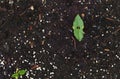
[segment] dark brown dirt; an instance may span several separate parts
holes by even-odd
[[[11,76],[16,70],[16,68],[23,69],[27,69],[27,73],[19,79],[119,79],[120,77],[120,20],[120,0],[13,0],[0,0],[0,79],[12,79]],[[72,25],[74,18],[79,13],[83,20],[85,25],[85,30],[84,28],[85,34],[83,40],[80,42],[76,40],[73,34]]]

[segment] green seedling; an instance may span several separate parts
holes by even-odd
[[[12,73],[12,78],[18,79],[19,77],[25,74],[27,70],[26,69],[24,70],[20,70],[17,68],[15,73],[13,75]]]
[[[84,25],[83,21],[79,15],[80,14],[77,14],[73,22],[73,28],[72,26],[73,29],[75,38],[79,41],[81,41],[83,39],[84,35],[84,30],[83,32],[84,26]]]

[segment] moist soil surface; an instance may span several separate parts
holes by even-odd
[[[120,79],[120,0],[0,0],[0,79],[12,79],[12,74],[16,72],[16,69],[27,69],[27,73],[22,76],[18,79]],[[74,19],[78,13],[84,21],[84,38],[79,42],[74,36],[72,27]]]

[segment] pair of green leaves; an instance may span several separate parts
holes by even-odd
[[[79,41],[81,41],[83,39],[84,35],[84,30],[83,32],[84,26],[84,25],[83,21],[79,15],[78,13],[75,18],[73,24],[73,28],[72,26],[73,29],[75,38]]]
[[[16,71],[13,75],[12,73],[12,78],[18,79],[20,75],[21,76],[25,74],[27,70],[26,69],[24,70],[20,70]]]

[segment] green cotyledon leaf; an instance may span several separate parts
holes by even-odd
[[[12,78],[18,79],[19,75],[18,73],[14,73],[13,75],[12,73]]]
[[[27,70],[26,69],[24,70],[20,70],[19,69],[18,74],[21,76],[25,74]]]
[[[73,29],[75,38],[79,41],[81,41],[83,39],[84,35],[84,30],[83,32],[84,26],[84,25],[83,21],[79,15],[78,13],[75,18],[73,24],[73,28],[72,26]]]

